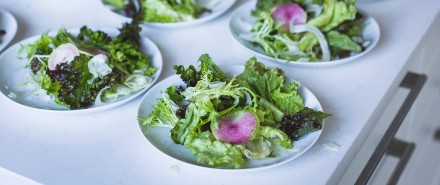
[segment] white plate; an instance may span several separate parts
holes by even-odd
[[[150,143],[162,152],[171,157],[185,163],[198,167],[220,170],[231,170],[229,169],[222,169],[202,166],[196,162],[196,159],[191,151],[182,145],[174,143],[171,138],[169,128],[151,127],[147,125],[143,125],[141,120],[139,122],[140,128],[144,135]],[[300,156],[310,149],[320,136],[322,129],[305,135],[299,140],[294,142],[294,148],[287,151],[283,150],[279,151],[279,157],[256,160],[247,160],[242,169],[232,169],[235,170],[249,170],[262,169],[282,164],[292,160]],[[156,99],[161,97],[161,92],[165,91],[171,84],[180,85],[185,85],[178,75],[173,75],[160,82],[154,86],[146,93],[141,101],[138,113],[138,117],[146,118],[153,110],[153,106],[157,104]],[[323,111],[322,107],[317,99],[312,92],[300,84],[299,91],[300,95],[303,99],[306,106],[318,111]],[[224,72],[230,76],[237,75],[243,72],[245,66],[220,66]],[[293,79],[288,79],[289,81],[293,81]]]
[[[11,42],[15,35],[17,31],[17,22],[15,18],[12,14],[5,10],[0,8],[0,29],[2,29],[6,31],[6,34],[1,36],[0,37],[0,52]]]
[[[235,0],[217,0],[217,2],[210,8],[211,12],[203,14],[198,18],[194,20],[183,22],[167,23],[149,22],[145,22],[144,25],[149,27],[164,28],[175,28],[186,27],[195,25],[207,22],[221,15],[227,11],[235,2]],[[195,0],[203,6],[204,5],[208,4],[208,3],[213,0]],[[118,14],[126,18],[128,18],[119,11],[114,10],[112,11]],[[108,5],[104,5],[106,6],[110,9],[113,9]]]
[[[27,59],[25,50],[19,53],[21,46],[36,42],[42,35],[36,35],[20,42],[10,47],[0,56],[0,91],[9,99],[21,105],[39,110],[67,114],[78,114],[96,112],[112,108],[125,103],[135,98],[143,93],[153,85],[157,80],[162,70],[163,63],[161,54],[157,46],[148,38],[141,36],[141,43],[143,52],[147,53],[151,58],[151,65],[158,69],[150,85],[139,91],[120,98],[115,102],[97,106],[93,106],[86,109],[71,110],[66,107],[56,104],[50,96],[46,94],[32,78],[30,68],[28,67],[29,63]],[[116,36],[119,32],[115,29],[100,29],[112,36]],[[79,29],[70,29],[67,31],[75,35],[79,33]],[[55,36],[58,31],[53,31],[48,34],[51,36]]]
[[[256,18],[251,15],[251,11],[255,8],[255,1],[251,1],[242,5],[237,9],[233,13],[229,23],[230,31],[234,38],[249,51],[255,55],[259,57],[269,61],[273,61],[281,63],[285,63],[292,66],[299,67],[306,67],[331,66],[343,64],[354,60],[358,58],[372,50],[377,44],[379,40],[380,36],[380,31],[379,26],[376,20],[372,17],[368,15],[363,13],[365,16],[363,35],[364,39],[370,42],[366,49],[360,53],[354,55],[346,58],[335,60],[330,61],[314,62],[306,62],[290,61],[282,59],[279,59],[266,55],[264,51],[259,47],[254,46],[249,42],[243,39],[238,35],[250,33],[251,27],[256,23]]]

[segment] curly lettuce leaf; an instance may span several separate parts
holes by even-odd
[[[213,135],[208,131],[202,132],[196,135],[192,142],[185,146],[191,150],[196,158],[198,163],[207,166],[215,167],[220,168],[240,168],[244,165],[245,161],[243,154],[244,147],[241,145],[233,145],[228,143],[224,143],[215,139]]]
[[[198,81],[207,74],[208,82],[217,81],[223,82],[227,80],[227,78],[223,71],[221,70],[208,54],[204,54],[200,56],[198,61],[200,62],[199,67],[200,67],[200,71],[196,71],[198,70],[192,65],[191,65],[186,68],[182,65],[174,65],[173,67],[176,72],[176,74],[180,75],[180,78],[185,82],[188,87],[192,87],[196,86]]]
[[[259,135],[267,139],[271,139],[274,142],[280,146],[286,149],[291,149],[293,146],[292,142],[287,134],[279,129],[273,127],[267,126],[260,126],[260,131],[259,129],[258,135]]]
[[[78,40],[78,41],[75,42],[85,48],[94,49],[98,48],[101,49],[105,49],[107,46],[112,40],[112,39],[108,34],[104,32],[99,30],[95,31],[92,30],[86,26],[82,26],[84,27],[81,27],[79,35],[77,36]]]
[[[302,97],[298,94],[298,89],[299,83],[297,82],[289,82],[287,85],[274,91],[271,96],[273,100],[275,105],[282,111],[287,114],[293,114],[303,109],[304,105]]]
[[[54,48],[50,45],[52,44],[54,39],[52,37],[48,36],[48,33],[43,33],[40,38],[40,39],[35,42],[36,43],[26,45],[22,45],[19,52],[25,51],[27,54],[27,58],[31,58],[34,55],[50,54]]]
[[[140,33],[139,33],[141,29],[138,24],[131,23],[133,24],[125,24],[120,30],[120,34],[116,37],[108,44],[107,49],[110,54],[110,64],[114,66],[125,74],[141,73],[141,74],[149,76],[153,75],[156,71],[158,70],[150,65],[150,59],[148,55],[142,52],[140,44]]]
[[[173,103],[168,94],[169,93],[163,93],[163,98],[159,98],[157,99],[157,103],[153,108],[153,112],[146,118],[139,118],[139,120],[141,120],[143,125],[155,126],[162,127],[167,127],[172,128],[178,123],[179,119],[175,111],[177,108]],[[172,86],[166,89],[168,91],[174,87],[175,86]]]

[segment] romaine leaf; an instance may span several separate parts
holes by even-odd
[[[327,34],[327,38],[329,45],[336,47],[343,50],[347,50],[355,52],[360,52],[362,51],[362,47],[357,43],[353,41],[350,37],[346,35],[336,31],[331,31]]]
[[[198,111],[196,105],[192,104],[189,104],[186,110],[186,114],[184,119],[179,119],[179,120],[171,130],[171,137],[174,142],[180,144],[185,145],[192,142],[192,139],[195,137],[196,131],[202,124],[201,117],[205,115],[207,113],[205,112]]]
[[[336,0],[324,0],[323,6],[323,10],[322,14],[308,21],[307,24],[309,24],[315,26],[319,28],[326,25],[327,24],[331,21],[334,15],[336,3]]]

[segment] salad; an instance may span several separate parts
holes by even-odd
[[[362,34],[365,17],[359,12],[355,5],[356,0],[258,0],[254,10],[250,13],[256,18],[256,22],[252,27],[249,33],[241,34],[239,37],[262,49],[267,56],[292,61],[308,62],[329,61],[336,60],[349,57],[357,54],[365,50],[370,42],[363,38]]]
[[[27,67],[29,67],[33,78],[46,93],[51,96],[57,104],[64,106],[70,109],[84,109],[99,104],[111,103],[126,95],[136,92],[144,88],[152,82],[152,77],[158,69],[150,65],[150,56],[142,52],[140,44],[140,33],[139,21],[134,19],[131,23],[126,23],[119,29],[120,33],[113,38],[104,31],[97,30],[95,31],[85,26],[80,29],[79,34],[75,35],[64,29],[59,29],[55,36],[51,36],[47,33],[42,34],[40,38],[35,42],[27,45],[23,45],[19,52],[25,52],[29,63]]]
[[[214,4],[218,0],[210,0],[210,3],[201,5],[198,0],[136,0],[138,1],[130,0],[103,0],[106,4],[110,5],[113,10],[118,12],[131,18],[138,9],[143,9],[142,13],[144,21],[149,22],[158,22],[163,23],[182,22],[191,21],[196,19],[206,12],[210,12],[209,7]]]
[[[247,160],[258,160],[268,158],[277,157],[277,150],[289,150],[293,148],[293,142],[302,138],[305,134],[322,129],[322,122],[329,114],[314,110],[304,106],[303,100],[298,91],[300,82],[286,82],[286,77],[281,69],[273,67],[267,67],[253,57],[247,61],[243,72],[237,76],[229,77],[216,64],[209,55],[205,54],[199,58],[199,71],[192,65],[186,67],[181,65],[173,65],[175,70],[185,84],[184,86],[177,86],[173,84],[163,90],[161,97],[157,99],[152,111],[147,117],[138,117],[141,125],[148,125],[150,130],[156,127],[165,127],[170,129],[170,136],[173,142],[182,145],[193,153],[196,160],[200,165],[218,168],[242,168]]]

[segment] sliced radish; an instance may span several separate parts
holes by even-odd
[[[48,62],[48,66],[49,70],[55,70],[56,66],[62,63],[68,63],[72,61],[73,61],[76,56],[79,56],[79,51],[77,47],[73,44],[69,43],[65,43],[67,44],[62,44],[53,50],[49,57]]]
[[[238,110],[222,116],[217,119],[216,123],[211,124],[211,129],[214,135],[218,140],[229,143],[234,144],[242,144],[248,141],[252,136],[257,129],[259,125],[259,121],[257,115],[253,112],[246,110]]]
[[[271,15],[274,20],[278,23],[282,23],[285,29],[289,29],[289,23],[292,22],[296,25],[303,24],[306,22],[307,18],[307,14],[302,7],[295,3],[288,3],[284,4],[280,4],[273,8]]]

